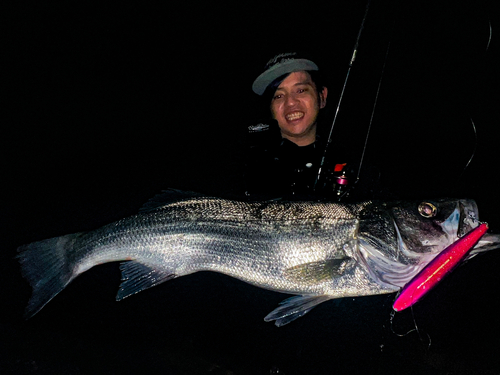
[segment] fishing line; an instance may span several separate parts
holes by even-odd
[[[478,138],[477,129],[472,118],[470,118],[471,123],[472,125],[474,136],[474,149],[473,147],[472,153],[469,159],[464,167],[456,180],[456,182],[453,186],[451,190],[451,194],[453,195],[454,189],[458,185],[464,174],[467,169],[472,161],[476,153],[478,146]]]
[[[384,59],[383,65],[380,76],[377,89],[373,107],[370,118],[367,132],[360,161],[358,169],[355,184],[359,180],[362,164],[363,163],[369,137],[371,129],[375,111],[378,101],[379,94],[385,70],[387,60],[390,48],[391,42],[389,41]]]
[[[489,27],[489,36],[486,48],[486,51],[490,50],[489,49],[492,38],[492,28],[491,21],[492,20],[488,19]]]
[[[454,187],[458,185],[458,183],[462,178],[465,172],[471,163],[477,151],[479,141],[478,138],[477,128],[471,116],[470,119],[474,135],[474,147],[472,151],[472,153],[469,159],[456,180],[456,184],[453,185]],[[488,19],[488,39],[486,44],[485,53],[489,50],[492,39],[492,28],[491,21],[492,20]],[[453,195],[454,188],[451,189]]]
[[[469,159],[465,166],[464,171],[469,165],[474,157],[477,150],[478,142],[477,128],[476,127],[474,122],[472,118],[470,118],[474,134],[475,141],[474,144],[474,148],[470,158]]]
[[[416,332],[418,335],[419,339],[422,343],[427,345],[426,349],[430,349],[432,342],[430,335],[426,332],[424,332],[427,337],[427,340],[424,340],[420,328],[418,327],[414,313],[413,307],[410,307],[412,316],[413,324],[415,328],[411,329],[405,333],[399,333],[394,330],[393,322],[396,311],[394,310],[391,312],[390,317],[390,325],[392,333],[399,337],[404,337],[412,333],[412,332]]]
[[[413,306],[410,306],[412,320],[415,328],[414,328],[410,330],[405,333],[399,333],[394,330],[393,322],[396,312],[395,310],[392,310],[390,314],[390,325],[392,333],[399,337],[404,337],[408,335],[413,332],[417,332],[419,338],[422,343],[425,344],[424,338],[422,336],[421,331],[418,326],[416,320],[416,318],[414,312]],[[432,342],[430,335],[428,333],[424,331],[427,337],[427,351],[430,347]],[[395,299],[399,296],[400,292],[398,292],[395,298]]]

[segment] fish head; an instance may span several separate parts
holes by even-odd
[[[430,253],[436,254],[479,225],[477,204],[472,200],[462,200],[440,199],[442,200],[407,202],[400,202],[388,208],[390,217],[388,221],[392,221],[395,228],[393,235],[390,239],[393,243],[397,241],[397,248],[399,252],[408,251],[415,254]]]
[[[472,200],[461,199],[441,199],[439,200],[413,201],[400,201],[388,203],[374,204],[365,208],[360,217],[360,227],[358,239],[358,253],[359,259],[370,275],[378,283],[387,288],[396,290],[403,286],[431,261],[434,257],[460,237],[479,225],[477,204]]]

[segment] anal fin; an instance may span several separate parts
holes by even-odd
[[[157,268],[140,263],[136,261],[128,261],[120,264],[120,268],[122,273],[122,282],[116,297],[117,302],[129,296],[167,281],[176,277],[176,275],[164,269]]]

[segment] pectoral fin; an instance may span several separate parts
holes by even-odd
[[[330,259],[326,261],[311,262],[302,264],[289,268],[284,271],[284,277],[295,282],[309,284],[316,284],[342,276],[355,262],[353,258],[346,257],[337,259]],[[320,295],[307,295],[305,296],[298,296],[289,298],[281,302],[279,307],[274,310],[263,319],[266,321],[275,321],[275,325],[279,327],[287,324],[304,315],[319,304],[333,298],[332,296]]]
[[[332,259],[325,261],[313,262],[301,264],[287,269],[284,271],[284,275],[287,279],[302,283],[315,284],[322,281],[342,276],[346,270],[350,265],[354,264],[354,259],[347,257],[343,258],[337,259]]]
[[[319,296],[298,296],[289,298],[281,302],[280,306],[267,315],[264,319],[267,322],[274,320],[277,327],[285,325],[304,315],[319,304],[333,298],[329,296],[321,295]]]

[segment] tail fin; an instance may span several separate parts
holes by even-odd
[[[25,318],[29,318],[34,315],[39,311],[55,296],[67,286],[70,281],[74,278],[72,267],[67,261],[68,257],[67,255],[71,250],[75,241],[82,233],[76,233],[32,243],[18,248],[18,258],[20,262],[22,274],[27,280],[33,288],[32,295],[25,312]]]

